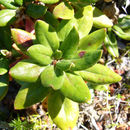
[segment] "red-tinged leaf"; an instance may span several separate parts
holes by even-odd
[[[33,43],[34,38],[35,40],[35,36],[32,34],[23,30],[19,29],[12,28],[14,29],[11,29],[12,36],[15,42],[20,48],[24,50],[31,46]]]
[[[31,33],[34,33],[34,24],[32,20],[30,19],[32,18],[26,17],[25,30]]]

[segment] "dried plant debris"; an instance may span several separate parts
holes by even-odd
[[[108,130],[112,130],[116,129],[122,125],[125,126],[126,129],[128,129],[129,124],[128,119],[129,121],[128,117],[129,113],[128,112],[129,105],[130,105],[127,100],[129,98],[128,93],[125,96],[120,94],[115,95],[111,96],[110,96],[108,92],[99,91],[101,92],[96,91],[96,95],[94,100],[92,104],[91,105],[85,104],[81,104],[80,107],[80,115],[78,123],[78,127],[79,129],[90,130],[104,130],[102,129]],[[127,91],[126,88],[120,88],[120,90],[115,89],[115,93],[117,93],[120,91]]]
[[[128,14],[128,10],[127,9],[130,5],[130,1],[128,0],[121,0],[121,2],[119,2],[124,4],[121,6],[125,13]]]

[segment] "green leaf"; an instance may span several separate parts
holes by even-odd
[[[41,101],[43,101],[48,94],[50,90],[50,89],[44,87],[44,85],[43,87],[39,81],[35,83],[24,83],[20,89],[15,99],[14,105],[15,109],[19,110],[20,109],[24,109],[33,105]]]
[[[130,15],[127,15],[122,18],[118,18],[118,24],[117,24],[120,28],[125,29],[126,29],[130,28]]]
[[[86,36],[90,31],[92,27],[93,23],[93,13],[92,6],[90,5],[88,6],[86,6],[82,9],[84,10],[79,10],[79,12],[77,12],[75,16],[76,22],[75,26],[79,33],[80,39]]]
[[[127,31],[129,32],[125,32],[125,30],[121,29],[118,25],[114,25],[113,28],[113,30],[116,34],[117,35],[121,38],[125,40],[130,40],[130,30]]]
[[[8,9],[17,9],[17,6],[15,6],[14,0],[0,0],[0,4],[1,4],[7,8]]]
[[[57,31],[58,33],[58,35],[61,41],[65,41],[64,40],[70,32],[72,29],[74,25],[77,30],[79,34],[80,38],[80,39],[87,35],[88,35],[88,34],[90,31],[92,27],[93,23],[93,15],[92,6],[86,6],[82,9],[84,10],[80,10],[76,13],[75,18],[72,19],[68,21],[69,20],[62,20],[58,27]]]
[[[0,27],[3,27],[11,24],[15,19],[16,14],[16,10],[6,9],[2,9],[4,10],[0,10]]]
[[[59,24],[59,22],[51,12],[47,11],[45,15],[44,14],[44,19],[47,23],[55,28],[56,27],[57,28]]]
[[[77,30],[74,28],[73,28],[68,35],[62,44],[61,43],[60,49],[63,53],[63,56],[61,56],[65,59],[71,59],[73,57],[77,50],[79,41],[79,36]]]
[[[35,35],[32,34],[26,31],[19,29],[17,29],[13,28],[12,30],[11,28],[12,37],[14,41],[18,46],[19,48],[25,51],[26,49],[32,45],[34,40],[35,40]]]
[[[58,61],[56,64],[56,67],[63,71],[69,71],[76,66],[75,65],[71,60],[60,60],[62,61]]]
[[[76,102],[80,102],[78,103],[85,102],[89,102],[87,101],[91,100],[91,95],[89,90],[88,87],[84,81],[81,77],[81,76],[75,74],[67,73],[66,73],[63,86],[62,86],[60,90],[63,95],[68,98]]]
[[[52,53],[52,50],[51,49],[44,46],[40,44],[35,44],[37,45],[32,45],[32,46],[28,48],[27,53],[28,55],[38,63],[42,65],[47,65],[51,63],[52,61],[51,57]]]
[[[104,29],[100,29],[96,31],[95,31],[81,39],[79,43],[79,48],[78,46],[79,50],[81,50],[94,51],[98,49],[102,44],[105,38],[106,32],[106,30]]]
[[[26,14],[33,18],[37,19],[41,17],[46,13],[47,9],[47,7],[42,5],[34,4],[29,4],[27,7],[26,13],[28,13]]]
[[[5,75],[0,76],[0,102],[2,100],[7,93],[8,89],[8,75],[7,74]]]
[[[119,57],[118,47],[116,37],[115,36],[111,30],[111,28],[109,32],[108,30],[108,33],[105,38],[104,43],[109,53],[114,57]]]
[[[79,0],[82,2],[88,2],[90,4],[94,3],[100,0]]]
[[[54,51],[56,51],[59,47],[59,40],[57,34],[52,26],[51,26],[43,21],[39,20],[38,20],[35,25],[35,28],[36,38],[39,44],[41,44],[47,47],[49,47]]]
[[[23,61],[18,62],[15,66],[11,68],[9,73],[14,79],[27,82],[36,82],[38,79],[40,75],[44,68],[45,67],[42,67],[38,65],[37,65],[31,61],[27,60],[23,60]]]
[[[53,4],[59,2],[59,0],[38,0],[46,4]]]
[[[66,2],[62,2],[60,3],[54,8],[53,13],[56,18],[65,19],[70,19],[74,17],[74,9],[70,6],[72,5],[70,5]]]
[[[94,15],[93,19],[93,23],[94,27],[101,28],[105,28],[106,26],[106,28],[114,26],[113,25],[113,24],[111,20],[101,11],[97,8],[95,6],[93,9],[93,17]]]
[[[4,58],[0,58],[0,76],[8,72],[9,65],[8,60]]]
[[[31,54],[31,53],[35,54],[34,53],[36,54],[37,53],[42,55],[43,53],[43,55],[52,56],[52,52],[53,53],[51,49],[44,46],[40,44],[35,44],[37,45],[32,45],[32,46],[28,48],[27,52]]]
[[[14,1],[17,5],[22,6],[23,4],[23,0],[14,0]]]
[[[23,3],[35,1],[33,0],[22,0],[25,2]]]
[[[62,20],[59,25],[57,29],[57,33],[60,40],[60,41],[64,41],[65,39],[68,35],[72,29],[74,25],[75,21],[76,20],[73,19],[69,20]]]
[[[92,67],[82,71],[77,71],[76,74],[78,74],[86,81],[98,84],[109,84],[119,82],[122,78],[122,77],[111,70],[107,67],[100,64],[97,64],[93,66]]]
[[[83,70],[88,68],[92,66],[97,63],[100,58],[102,54],[102,51],[98,50],[100,51],[90,52],[87,53],[86,51],[83,51],[79,52],[79,53],[75,58],[68,60],[62,60],[57,62],[56,67],[57,67],[62,70],[66,71],[70,71]]]
[[[87,84],[90,89],[94,89],[100,91],[108,91],[109,87],[108,89],[109,85],[107,84],[105,84],[101,85],[88,82]]]
[[[5,48],[9,50],[13,49],[12,48],[12,43],[11,34],[10,27],[8,26],[4,27],[0,27],[0,40],[1,48],[0,49],[5,49]]]
[[[61,59],[63,54],[61,50],[56,50],[54,54],[53,55],[54,59],[57,60]]]
[[[55,66],[49,66],[45,68],[41,74],[41,81],[43,86],[47,87],[51,87],[55,90],[60,89],[62,87],[64,80],[64,73],[60,70],[56,68],[53,67]]]
[[[48,100],[48,108],[49,114],[56,125],[60,128],[64,130],[73,129],[76,125],[77,120],[78,118],[79,112],[79,108],[77,103],[72,101],[60,94],[60,92],[53,92],[49,95]]]

